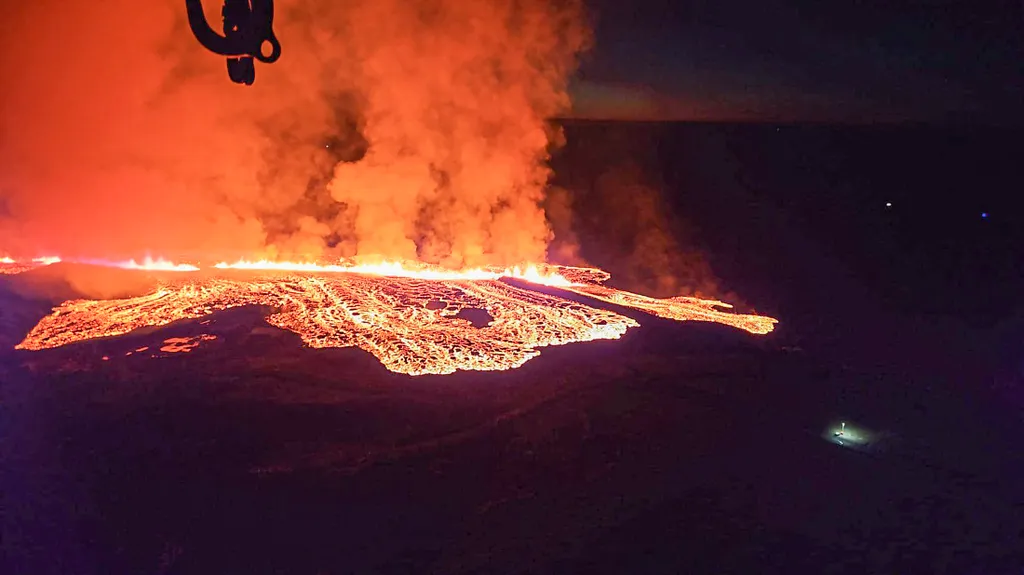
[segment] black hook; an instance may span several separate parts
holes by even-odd
[[[273,0],[224,0],[222,11],[223,21],[223,36],[215,32],[208,23],[204,13],[201,0],[185,0],[190,27],[197,40],[207,49],[222,56],[228,56],[227,63],[229,76],[233,82],[251,85],[255,77],[254,59],[264,63],[273,63],[280,57],[281,47],[272,29],[274,11]],[[265,55],[262,49],[265,43],[270,44],[270,55]]]

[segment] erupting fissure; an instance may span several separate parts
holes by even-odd
[[[273,310],[266,319],[271,325],[297,333],[310,348],[357,347],[373,354],[391,371],[412,375],[453,373],[458,370],[504,370],[518,367],[539,354],[540,347],[603,339],[616,339],[640,323],[621,314],[505,282],[501,278],[514,278],[671,319],[717,322],[761,335],[773,331],[776,320],[765,316],[737,314],[719,309],[731,307],[721,302],[688,297],[656,299],[601,285],[610,275],[600,269],[542,265],[504,269],[446,270],[420,264],[397,262],[355,265],[323,265],[311,263],[242,261],[217,264],[212,272],[160,275],[160,284],[151,294],[123,299],[66,301],[41,320],[16,348],[27,350],[42,350],[91,339],[123,335],[140,328],[166,325],[178,320],[199,318],[224,309],[250,305],[264,306]],[[148,260],[143,263],[109,264],[124,268],[182,272],[199,271],[199,267],[178,265],[162,260]],[[492,319],[480,328],[461,316],[465,310],[482,310]]]
[[[0,245],[10,257],[45,249],[65,257],[0,261],[0,273],[15,274],[60,262],[113,267],[149,275],[158,288],[139,297],[66,301],[40,322],[17,347],[34,350],[116,335],[243,305],[268,306],[270,324],[295,332],[311,347],[357,346],[375,355],[390,370],[411,374],[507,369],[521,365],[545,346],[620,337],[636,320],[576,301],[604,302],[672,319],[720,322],[757,334],[772,331],[775,319],[731,313],[722,303],[691,298],[655,299],[606,287],[607,274],[595,269],[516,264],[545,261],[555,241],[569,252],[573,243],[554,229],[574,227],[568,200],[551,193],[551,155],[566,139],[558,119],[572,113],[569,81],[594,37],[585,0],[378,0],[371,2],[293,0],[275,21],[275,29],[290,45],[288,64],[267,73],[254,90],[232,90],[186,30],[180,0],[100,2],[23,2],[5,15],[8,43],[24,49],[0,52],[3,132],[19,136],[0,140]],[[258,254],[272,261],[114,261],[77,258],[82,254],[139,254],[147,252],[174,256]],[[69,265],[63,286],[98,298],[123,293]],[[649,238],[635,242],[647,253],[667,251]],[[59,268],[37,273],[42,279],[62,276]],[[55,62],[61,62],[61,74],[40,74]],[[201,23],[202,11],[191,10],[191,24]],[[283,261],[308,257],[336,263]],[[74,102],[62,96],[74,85]]]

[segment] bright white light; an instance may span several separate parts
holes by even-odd
[[[875,438],[875,433],[867,429],[860,427],[855,424],[847,425],[846,421],[840,421],[829,426],[822,435],[822,437],[833,443],[847,447],[860,449],[865,448],[874,442]]]

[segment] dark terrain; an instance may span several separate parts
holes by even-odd
[[[16,295],[13,278],[0,276],[0,480],[5,573],[858,573],[1019,573],[1024,566],[1024,456],[1016,445],[1024,430],[1024,316],[1022,254],[1020,132],[913,127],[861,128],[574,123],[566,126],[568,146],[553,159],[557,184],[569,190],[583,257],[611,271],[619,286],[653,293],[666,287],[647,267],[666,261],[681,285],[726,297],[781,320],[777,332],[761,338],[712,324],[677,324],[626,310],[644,325],[621,340],[551,348],[516,371],[413,378],[388,373],[373,357],[359,350],[308,350],[295,335],[263,327],[261,309],[219,313],[208,326],[193,322],[42,352],[15,352],[11,348],[51,304]],[[861,452],[825,441],[821,433],[841,418],[887,433],[887,443]],[[188,354],[152,354],[164,339],[203,333],[219,336]],[[672,233],[669,243],[627,242],[651,222]],[[124,355],[146,345],[151,353]]]

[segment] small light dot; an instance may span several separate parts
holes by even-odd
[[[982,212],[981,215],[981,216],[983,219],[987,219],[989,216],[990,215],[986,212]]]
[[[892,207],[892,203],[890,202],[888,202],[884,205],[888,208],[890,208]]]

